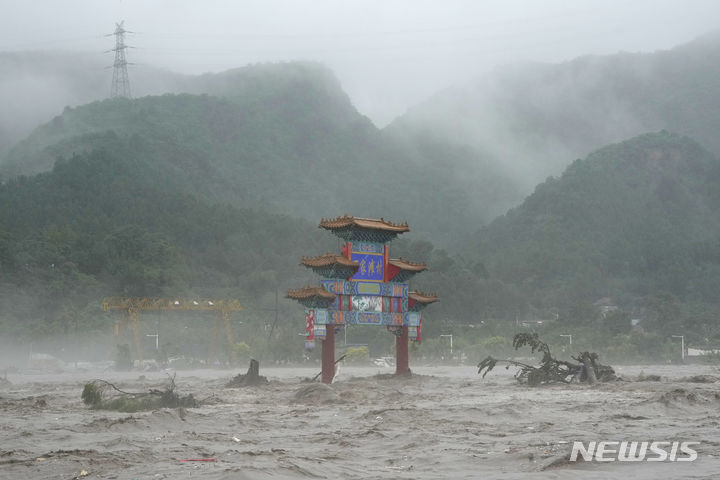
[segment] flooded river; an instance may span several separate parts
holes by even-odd
[[[192,393],[203,404],[198,408],[129,413],[89,410],[79,398],[84,384],[95,377],[111,381],[124,390],[137,391],[163,387],[168,377],[166,372],[131,372],[17,373],[8,375],[9,384],[0,386],[0,478],[7,479],[283,479],[472,479],[683,479],[720,478],[720,383],[694,383],[686,380],[692,375],[720,375],[712,366],[666,366],[619,367],[619,375],[632,380],[642,373],[661,375],[661,381],[624,381],[595,385],[560,385],[532,388],[518,385],[511,372],[499,367],[483,380],[473,367],[416,367],[412,378],[400,379],[377,376],[392,370],[344,367],[332,386],[302,383],[302,378],[315,376],[318,368],[262,368],[260,372],[271,380],[266,386],[227,389],[225,385],[238,370],[178,371],[176,380],[178,394]],[[567,462],[573,441],[654,441],[694,441],[699,458],[693,462]]]

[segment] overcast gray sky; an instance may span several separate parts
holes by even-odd
[[[186,73],[216,72],[258,61],[319,60],[334,70],[359,110],[381,126],[440,89],[469,81],[498,65],[524,60],[559,61],[590,53],[600,54],[666,49],[720,27],[720,0],[520,0],[476,1],[452,0],[434,1],[412,0],[194,0],[0,0],[0,50],[83,50],[99,54],[113,46],[113,39],[102,35],[113,30],[115,21],[125,20],[127,29],[137,32],[126,41],[137,48],[129,51],[129,60]],[[112,62],[111,54],[106,54],[108,65]]]

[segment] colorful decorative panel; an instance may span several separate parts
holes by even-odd
[[[382,314],[378,313],[361,312],[357,312],[356,319],[355,323],[360,324],[370,324],[381,325],[383,322]]]
[[[316,310],[315,325],[315,331],[317,336],[317,328],[322,325],[360,324],[391,325],[398,326],[405,325],[409,325],[408,313],[392,313],[364,311],[324,311],[322,315],[320,310]]]
[[[372,253],[351,251],[351,260],[359,262],[359,267],[352,279],[356,281],[360,280],[360,281],[383,282],[384,253]]]
[[[314,339],[315,314],[316,313],[314,309],[307,309],[306,312],[306,341],[313,341]]]
[[[377,296],[363,296],[357,295],[352,297],[352,310],[362,312],[383,312],[383,297]]]
[[[337,295],[379,295],[389,297],[402,297],[407,300],[408,292],[408,284],[361,282],[338,280],[321,280],[321,283],[326,290]]]
[[[377,283],[361,282],[357,282],[357,294],[376,295],[381,295],[382,291],[381,285]]]

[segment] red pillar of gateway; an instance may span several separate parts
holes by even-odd
[[[396,337],[396,375],[406,375],[410,373],[409,365],[408,332],[408,326],[402,326],[402,332],[400,336]]]
[[[327,325],[325,338],[322,342],[322,362],[321,379],[322,383],[328,384],[332,383],[335,373],[335,330],[334,325]]]

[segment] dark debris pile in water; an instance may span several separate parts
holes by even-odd
[[[151,389],[147,392],[134,393],[122,391],[111,383],[104,380],[94,380],[85,384],[81,397],[84,403],[94,409],[111,410],[123,412],[132,412],[152,410],[160,408],[197,407],[198,405],[192,394],[181,396],[175,392],[175,377],[172,376],[168,387],[164,390]]]
[[[526,346],[530,347],[533,354],[537,352],[544,354],[539,366],[530,365],[510,359],[499,360],[489,356],[478,364],[478,373],[485,377],[500,361],[508,366],[516,366],[520,368],[515,377],[520,383],[525,383],[530,386],[536,386],[551,383],[565,383],[576,382],[593,384],[598,381],[603,382],[618,380],[613,368],[600,363],[598,354],[594,352],[581,352],[572,359],[579,363],[573,363],[555,358],[551,353],[548,344],[540,340],[537,333],[517,333],[513,339],[513,347],[517,350]]]
[[[237,374],[232,380],[226,384],[226,387],[235,388],[256,385],[267,384],[268,382],[267,377],[259,375],[259,363],[256,359],[251,359],[248,371],[244,374]]]

